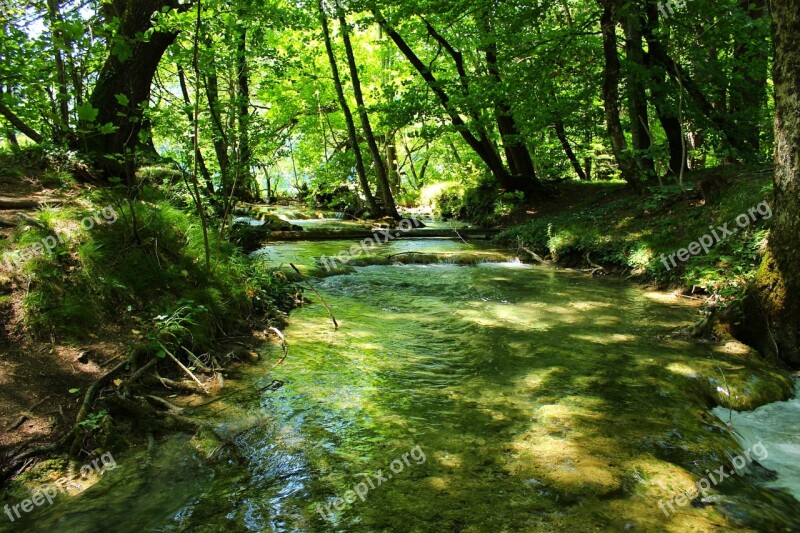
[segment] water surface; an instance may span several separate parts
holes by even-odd
[[[773,488],[756,486],[740,475],[701,504],[683,507],[667,518],[657,504],[685,489],[736,445],[722,423],[704,409],[708,396],[724,386],[740,391],[771,379],[768,369],[741,356],[676,338],[668,334],[697,320],[697,310],[674,298],[644,291],[622,281],[510,263],[466,267],[447,264],[363,267],[348,275],[315,280],[315,285],[333,310],[341,327],[336,332],[325,308],[317,300],[294,313],[287,337],[291,349],[285,362],[269,373],[279,351],[266,347],[269,362],[240,371],[225,390],[235,395],[198,412],[214,424],[214,436],[177,437],[147,456],[148,471],[135,476],[141,457],[129,457],[94,490],[39,514],[30,531],[299,531],[603,531],[614,530],[683,531],[754,530],[792,525],[797,515],[797,502]],[[299,243],[264,249],[264,255],[274,262],[308,260],[351,243]],[[432,249],[432,242],[398,241],[390,246]],[[342,503],[357,486],[365,497]],[[465,245],[449,242],[436,249],[458,249]],[[115,505],[126,512],[102,513]]]

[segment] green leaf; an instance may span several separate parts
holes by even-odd
[[[102,134],[110,134],[115,132],[119,129],[118,126],[117,126],[110,122],[108,122],[100,127],[99,129],[99,133]]]
[[[131,47],[127,43],[120,39],[116,39],[112,45],[111,50],[111,55],[115,56],[122,63],[123,63],[132,57],[133,53]]]
[[[99,109],[93,107],[90,102],[86,102],[76,107],[77,112],[79,120],[87,122],[94,122],[99,114]]]
[[[163,350],[159,350],[156,354],[157,357],[162,358],[162,359],[166,357],[166,352]]]
[[[130,102],[128,97],[124,94],[116,94],[115,97],[117,101],[120,105],[127,106]]]
[[[71,394],[75,394],[79,392],[81,390],[78,388],[72,388],[71,390],[70,388],[68,392]]]

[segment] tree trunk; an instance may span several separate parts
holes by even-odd
[[[57,102],[59,111],[55,135],[57,139],[69,131],[69,94],[67,84],[67,77],[65,64],[63,55],[60,46],[66,46],[66,41],[63,36],[63,32],[58,27],[61,21],[60,8],[58,0],[47,0],[48,16],[54,51],[55,66],[58,89]]]
[[[383,201],[383,210],[387,216],[399,219],[400,217],[397,211],[383,160],[372,129],[364,99],[358,71],[349,34],[349,28],[343,10],[337,6],[338,16],[342,38],[344,45],[356,102],[365,137],[375,166],[380,193]]]
[[[776,170],[774,181],[774,215],[767,253],[756,277],[752,293],[759,309],[767,318],[768,347],[777,348],[777,356],[794,367],[800,366],[800,257],[797,252],[800,248],[800,101],[797,96],[800,92],[800,11],[796,0],[770,0],[773,38],[775,50],[773,73],[776,108],[775,126]],[[753,312],[752,320],[758,319],[758,312]]]
[[[759,20],[766,16],[766,0],[740,0],[739,5],[752,22],[738,31],[734,37],[733,68],[730,86],[730,97],[731,113],[738,126],[741,137],[748,150],[744,155],[746,159],[756,160],[760,149],[760,112],[766,104],[767,79],[769,58],[765,43],[767,36],[761,30]]]
[[[257,200],[256,196],[253,192],[253,178],[251,170],[252,155],[249,136],[250,122],[250,105],[249,72],[247,60],[247,30],[245,26],[240,26],[239,31],[237,50],[237,104],[238,141],[237,176],[235,190],[230,192],[236,197],[243,200],[253,202]],[[238,15],[243,19],[247,15],[243,14]]]
[[[590,180],[582,168],[579,161],[571,147],[571,146],[565,132],[563,121],[559,120],[556,120],[554,126],[558,138],[573,168],[580,179],[585,181]]]
[[[356,162],[356,169],[360,185],[370,211],[373,216],[382,216],[383,214],[376,201],[371,191],[365,168],[352,113],[345,97],[340,75],[331,40],[329,26],[324,4],[320,0],[319,7],[319,17],[323,32],[324,40],[339,104],[344,115],[348,133],[348,137],[353,150]]]
[[[387,169],[387,174],[392,190],[393,194],[397,194],[400,190],[402,184],[398,166],[397,155],[397,150],[394,136],[387,134],[385,137],[386,161]]]
[[[665,111],[663,103],[655,103],[656,111],[658,118],[667,138],[669,157],[669,161],[668,174],[677,176],[687,169],[686,159],[684,151],[684,133],[679,119],[672,114]]]
[[[627,77],[628,108],[630,120],[630,128],[635,160],[638,170],[648,179],[655,176],[655,170],[654,161],[650,153],[651,143],[647,96],[644,83],[645,73],[642,27],[643,21],[638,12],[627,13],[624,19],[624,30],[626,39]]]
[[[726,112],[717,110],[705,95],[698,84],[680,64],[669,56],[661,42],[657,39],[652,31],[646,31],[645,35],[648,45],[648,64],[661,67],[674,80],[680,84],[693,104],[723,135],[728,144],[740,154],[747,154],[749,150],[746,144],[739,135],[737,125]],[[648,9],[657,9],[653,6],[648,4]]]
[[[416,54],[398,32],[391,27],[388,22],[376,8],[372,12],[376,21],[397,46],[400,51],[406,57],[434,94],[450,118],[453,125],[473,151],[479,156],[496,180],[501,188],[509,192],[520,191],[530,195],[535,192],[536,188],[533,181],[519,176],[512,176],[506,169],[499,155],[492,147],[486,138],[479,139],[470,130],[468,125],[461,117],[457,109],[452,106],[449,95],[443,90],[441,85],[430,69]]]
[[[533,161],[520,133],[510,107],[502,94],[502,80],[498,64],[498,57],[496,40],[493,36],[489,13],[483,12],[483,29],[488,41],[484,49],[489,74],[496,85],[497,94],[495,98],[495,115],[505,154],[512,175],[529,179],[535,183],[538,181],[534,167]]]
[[[30,127],[3,103],[1,94],[0,97],[0,114],[17,130],[27,136],[36,143],[42,143],[44,139],[41,135]]]
[[[94,131],[86,135],[79,146],[98,158],[94,161],[107,177],[125,176],[129,183],[133,182],[133,159],[143,118],[142,108],[147,106],[150,98],[152,80],[162,57],[169,45],[175,40],[177,33],[154,31],[146,42],[141,35],[152,29],[152,15],[165,7],[188,10],[189,4],[179,5],[177,0],[129,0],[121,14],[118,29],[113,38],[114,45],[100,72],[89,102],[98,112],[95,122],[82,124],[84,129],[92,129],[99,125],[112,125],[115,131],[109,132]],[[118,98],[119,94],[125,97],[121,102]]]
[[[665,72],[662,66],[653,64],[653,59],[648,53],[645,57],[645,62],[650,74],[651,97],[655,108],[658,119],[666,135],[669,154],[668,170],[667,175],[673,175],[677,176],[687,169],[686,156],[684,152],[684,136],[681,122],[670,106],[667,99],[668,91],[668,86],[665,80]],[[655,29],[658,25],[658,7],[653,3],[648,3],[646,7],[646,23],[643,29],[649,45],[652,41]]]
[[[192,146],[197,148],[195,154],[199,168],[206,184],[206,189],[213,202],[215,190],[213,182],[209,171],[207,167],[198,142],[194,138],[194,130],[192,130]],[[186,77],[183,69],[180,65],[176,65],[179,79],[179,83],[186,108],[186,112],[190,125],[193,124],[196,119],[194,111],[194,104],[192,104],[186,81]]]
[[[618,6],[618,0],[598,0],[599,4],[603,7],[603,11],[600,22],[603,39],[603,48],[605,61],[604,80],[602,90],[606,116],[607,129],[615,158],[617,162],[623,179],[636,191],[640,191],[642,187],[637,175],[633,159],[628,152],[628,147],[620,120],[619,99],[619,87],[620,63],[617,48],[616,23],[616,14]]]
[[[229,194],[225,191],[230,191],[231,187],[230,173],[229,142],[223,126],[221,107],[219,101],[219,85],[216,69],[212,61],[208,68],[209,73],[206,79],[206,95],[212,120],[212,137],[214,148],[220,171],[221,181],[223,194]]]

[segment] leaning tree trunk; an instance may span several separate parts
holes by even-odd
[[[498,49],[491,22],[489,12],[484,11],[482,29],[485,34],[487,42],[484,49],[488,72],[496,87],[497,93],[495,97],[495,116],[507,161],[512,174],[532,181],[539,186],[532,158],[517,125],[510,106],[506,101],[503,89],[503,84],[498,63]]]
[[[212,139],[215,152],[220,171],[221,188],[224,196],[231,189],[232,185],[230,166],[229,148],[230,144],[226,134],[222,114],[222,108],[219,97],[219,81],[214,61],[211,61],[208,66],[208,73],[205,79],[206,95],[211,118],[212,130]],[[211,49],[211,41],[206,41]]]
[[[327,16],[323,2],[319,1],[319,17],[323,32],[323,36],[339,104],[344,115],[349,139],[353,150],[359,182],[372,216],[379,216],[383,215],[371,191],[363,160],[363,155],[358,141],[358,137],[352,112],[345,96],[340,73],[333,48]]]
[[[118,29],[113,38],[114,45],[100,72],[89,102],[97,112],[96,119],[90,123],[83,122],[83,129],[94,130],[85,135],[79,147],[87,151],[96,158],[96,166],[105,173],[106,177],[126,176],[130,184],[133,180],[132,165],[143,121],[143,107],[147,106],[150,98],[152,81],[163,54],[176,37],[178,33],[154,31],[146,41],[141,36],[152,28],[152,15],[164,7],[187,9],[190,4],[179,5],[177,0],[128,0],[121,15]]]
[[[425,64],[409,45],[407,41],[393,28],[379,10],[371,8],[375,20],[392,40],[422,78],[447,114],[452,124],[472,150],[478,155],[487,167],[501,188],[510,192],[521,191],[528,195],[534,195],[537,191],[536,185],[532,180],[519,176],[514,176],[506,169],[500,156],[493,148],[485,135],[480,134],[480,138],[475,135],[452,103],[450,97],[434,74],[429,66]],[[453,150],[458,161],[457,150]]]
[[[581,166],[579,161],[572,148],[566,135],[565,127],[563,122],[561,119],[557,119],[554,124],[555,131],[568,159],[579,178],[583,181],[589,180],[589,177]]]
[[[685,148],[684,135],[682,125],[676,113],[668,103],[668,85],[665,79],[666,73],[662,66],[655,64],[652,57],[648,52],[645,56],[645,63],[650,75],[651,99],[654,105],[658,119],[666,135],[669,154],[669,161],[667,175],[679,176],[684,171],[688,169]],[[646,16],[643,32],[647,39],[649,47],[654,41],[654,31],[659,25],[659,13],[657,5],[651,1],[645,7]]]
[[[372,129],[364,99],[356,62],[349,34],[349,30],[343,10],[337,6],[340,30],[344,45],[351,76],[351,81],[365,138],[372,156],[378,179],[379,190],[383,201],[383,210],[387,215],[396,219],[401,218],[397,211],[383,159]]]
[[[775,126],[776,170],[774,181],[774,215],[767,253],[757,274],[752,293],[758,303],[758,310],[766,317],[770,343],[780,359],[795,367],[800,366],[800,273],[800,169],[800,41],[800,7],[795,0],[770,0],[773,37],[775,50],[773,73],[776,108]],[[753,311],[753,321],[759,318],[757,312]]]
[[[603,40],[603,48],[605,61],[604,74],[604,80],[602,90],[606,116],[607,128],[613,152],[623,179],[636,191],[641,191],[641,182],[637,179],[636,167],[633,159],[628,151],[628,147],[620,119],[619,98],[619,78],[621,69],[617,47],[616,24],[616,16],[618,8],[618,0],[597,0],[603,9],[601,20],[601,29]]]

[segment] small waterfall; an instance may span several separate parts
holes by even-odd
[[[346,218],[347,214],[343,212],[335,212],[333,217],[339,220],[342,220]]]
[[[800,386],[797,387],[794,399],[787,401],[768,404],[749,412],[739,412],[717,407],[712,412],[726,424],[730,418],[734,436],[744,450],[752,450],[760,443],[766,451],[764,458],[756,458],[761,465],[778,473],[778,479],[762,483],[766,486],[785,489],[800,501],[800,433],[797,429],[797,423],[800,418]]]

